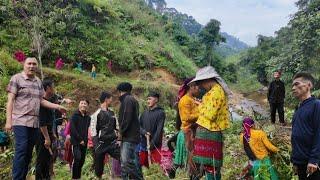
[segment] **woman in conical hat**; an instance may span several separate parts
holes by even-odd
[[[207,179],[211,179],[220,180],[221,176],[220,170],[222,166],[223,162],[223,139],[222,135],[224,130],[230,126],[230,120],[228,108],[228,100],[227,96],[231,94],[231,92],[228,87],[224,81],[214,69],[212,66],[208,66],[198,70],[194,79],[189,83],[195,82],[202,88],[206,90],[206,94],[202,98],[202,102],[199,106],[199,115],[196,123],[198,126],[196,132],[194,143],[193,158],[193,162],[204,172],[199,172],[197,178],[199,178],[205,173]]]

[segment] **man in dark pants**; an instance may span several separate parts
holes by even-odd
[[[39,117],[39,113],[40,105],[47,108],[56,109],[65,112],[66,109],[62,106],[51,103],[43,98],[44,92],[42,85],[41,80],[35,75],[38,67],[38,63],[36,58],[27,58],[24,63],[23,68],[23,72],[17,74],[12,77],[7,88],[8,96],[8,100],[6,110],[6,121],[5,130],[10,131],[13,129],[15,141],[15,152],[13,161],[12,178],[16,180],[26,179],[30,161],[31,163],[33,148],[38,137]]]
[[[276,111],[278,111],[279,119],[280,123],[283,125],[285,125],[284,116],[284,105],[285,91],[285,87],[284,82],[280,80],[281,74],[281,72],[279,71],[275,71],[274,74],[274,81],[271,82],[269,86],[268,91],[267,97],[270,105],[271,117],[271,122],[274,123],[275,123],[276,115]]]
[[[123,180],[133,179],[138,180],[143,179],[142,171],[140,166],[138,154],[135,151],[137,146],[140,141],[140,129],[138,115],[139,117],[139,105],[136,99],[131,95],[132,86],[129,82],[124,82],[117,85],[117,89],[120,93],[120,101],[121,103],[119,111],[119,125],[121,144],[121,175]]]
[[[291,138],[292,150],[291,160],[294,165],[294,168],[299,177],[299,180],[320,180],[319,162],[320,164],[320,100],[317,100],[315,97],[311,96],[311,90],[313,87],[314,78],[308,73],[298,73],[293,77],[292,90],[293,94],[300,102],[299,106],[295,112],[293,117],[292,124],[292,134]]]
[[[95,171],[96,175],[100,180],[102,177],[104,167],[104,163],[105,155],[108,154],[114,158],[118,160],[120,159],[120,148],[118,144],[117,145],[116,125],[116,121],[115,116],[113,111],[109,109],[109,107],[112,101],[112,95],[106,92],[102,92],[100,97],[101,109],[101,110],[97,116],[97,120],[96,129],[98,141],[96,145],[95,146]]]
[[[165,113],[163,109],[158,104],[160,96],[158,93],[154,92],[150,92],[147,98],[147,101],[148,109],[144,111],[140,117],[140,134],[142,135],[141,142],[141,147],[142,149],[140,153],[140,164],[144,166],[149,167],[150,165],[148,162],[147,139],[146,137],[149,136],[150,142],[150,150],[151,162],[160,164],[161,162],[161,155],[160,153],[162,145],[163,130],[164,126],[165,118]]]
[[[81,177],[81,173],[82,167],[85,161],[85,157],[87,148],[88,138],[88,129],[90,125],[90,117],[87,113],[88,105],[89,105],[89,101],[82,99],[80,101],[78,110],[72,115],[70,122],[70,133],[72,148],[73,158],[74,158],[72,166],[72,179],[80,179]]]
[[[50,108],[40,107],[39,121],[40,131],[41,131],[40,136],[36,145],[37,156],[36,161],[36,179],[39,180],[50,180],[50,169],[52,161],[52,146],[51,142],[54,141],[53,132],[53,112]],[[52,80],[50,79],[44,79],[42,83],[43,85],[44,91],[45,89],[44,99],[49,100],[54,94],[54,85]]]

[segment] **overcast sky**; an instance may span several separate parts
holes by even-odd
[[[221,23],[221,31],[222,31],[237,37],[241,40],[252,46],[257,45],[256,38],[258,34],[269,36],[273,36],[275,31],[286,25],[290,19],[290,15],[294,14],[297,10],[294,3],[298,0],[166,0],[167,4],[167,7],[173,7],[181,12],[192,16],[200,23],[204,25],[212,18],[219,20]]]

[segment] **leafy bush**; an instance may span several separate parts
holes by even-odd
[[[12,75],[17,73],[21,71],[22,70],[22,66],[21,64],[16,61],[18,60],[13,59],[12,55],[10,55],[7,51],[3,50],[0,50],[0,73],[2,76],[7,75]]]
[[[52,65],[57,57],[63,58],[65,62],[72,65],[76,62],[82,62],[85,69],[89,69],[93,63],[97,65],[97,70],[101,69],[104,74],[110,74],[105,69],[106,63],[110,60],[112,61],[114,70],[123,71],[130,71],[136,69],[140,69],[158,67],[168,67],[171,72],[182,78],[189,76],[195,69],[191,59],[186,56],[185,51],[182,46],[170,39],[170,34],[166,33],[163,27],[167,22],[162,19],[160,15],[156,13],[139,0],[129,1],[122,0],[118,1],[112,0],[105,1],[99,0],[85,0],[73,2],[56,0],[52,1],[37,2],[28,0],[26,3],[18,2],[14,4],[10,1],[1,1],[1,5],[5,5],[5,12],[1,12],[5,18],[0,27],[0,36],[2,37],[1,46],[7,47],[13,51],[21,50],[28,55],[36,55],[35,48],[30,46],[30,40],[34,38],[32,33],[34,28],[38,27],[39,33],[43,34],[44,44],[47,44],[43,59],[44,65]],[[184,35],[177,36],[184,46],[186,44],[181,37],[188,39],[188,35],[180,29],[176,32]],[[161,43],[164,54],[156,50]],[[31,19],[38,19],[36,25]]]

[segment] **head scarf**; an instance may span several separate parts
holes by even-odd
[[[251,118],[247,117],[245,118],[244,119],[242,124],[243,128],[243,131],[244,137],[248,143],[250,141],[251,133],[250,131],[254,124],[254,122]]]
[[[180,88],[178,92],[178,96],[176,102],[180,102],[179,101],[187,92],[189,82],[190,82],[195,78],[193,77],[191,78],[189,78],[185,79],[183,84]]]

